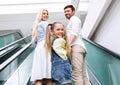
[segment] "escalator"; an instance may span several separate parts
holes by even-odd
[[[1,54],[2,58],[1,56],[0,59],[4,58],[2,59],[4,60],[0,60],[0,85],[32,85],[32,82],[30,82],[30,77],[32,66],[32,62],[33,58],[34,48],[31,44],[31,36],[27,36],[29,37],[22,38],[17,41],[16,41],[1,49],[0,52],[3,51]],[[89,78],[91,85],[119,85],[120,83],[120,73],[119,75],[120,69],[119,67],[120,63],[120,56],[112,52],[107,49],[103,48],[103,47],[88,40],[84,39],[83,39],[87,49],[86,62],[87,66],[87,70]],[[9,51],[4,51],[4,50],[8,50]],[[9,57],[6,57],[7,56]],[[1,62],[2,61],[4,62]]]
[[[86,63],[88,68],[88,72],[90,81],[92,85],[120,85],[120,72],[119,74],[120,70],[120,55],[117,54],[97,44],[89,40],[85,39],[83,39],[84,42],[86,47],[87,47]]]
[[[1,48],[17,40],[21,38],[23,38],[22,34],[18,32],[10,32],[8,33],[0,34],[0,48]]]
[[[14,73],[15,74],[17,72],[17,75],[16,74],[14,80],[16,79],[21,80],[21,79],[25,78],[24,80],[27,79],[26,77],[21,77],[26,75],[28,73],[30,74],[29,72],[27,72],[27,69],[25,70],[25,69],[22,69],[21,71],[19,67],[25,62],[25,60],[27,60],[28,59],[29,60],[29,58],[28,58],[29,56],[32,55],[33,49],[35,48],[31,45],[31,36],[27,36],[27,37],[22,38],[18,40],[9,44],[10,44],[1,48],[0,48],[0,85],[10,85],[11,84],[11,85],[17,85],[18,84],[18,82],[22,84],[19,84],[19,85],[24,85],[25,82],[22,81],[23,82],[23,84],[20,81],[11,81],[11,78],[13,78]],[[23,66],[26,67],[28,65],[26,64],[21,67],[23,68]],[[29,76],[27,75],[28,78],[29,79]],[[18,73],[19,73],[19,76],[18,76]],[[30,60],[32,60],[31,58]],[[17,72],[19,70],[19,72]],[[15,82],[17,82],[17,84]],[[30,62],[31,63],[32,61]],[[21,72],[21,74],[20,73]],[[32,57],[33,57],[33,56]],[[30,68],[31,69],[31,68]],[[26,72],[27,72],[27,73]],[[25,74],[24,73],[25,73]],[[27,81],[27,80],[26,81]]]
[[[84,42],[87,49],[86,61],[87,67],[87,71],[89,79],[91,85],[119,85],[120,83],[120,67],[119,69],[120,63],[120,56],[105,48],[89,40],[85,39],[83,39]],[[27,85],[32,85],[32,81],[31,83],[29,80]]]
[[[23,47],[26,45],[24,44],[26,44],[31,41],[31,40],[30,36],[26,37],[25,37],[18,40],[9,44],[10,45],[3,46],[5,47],[0,48],[0,65],[2,63],[11,56]]]

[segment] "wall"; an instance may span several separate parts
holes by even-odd
[[[113,0],[112,3],[107,11],[107,12],[104,17],[100,25],[99,26],[99,27],[95,35],[94,36],[94,41],[107,48],[120,55],[120,38],[119,40],[120,32],[120,10],[119,12],[120,4],[120,0]]]
[[[91,0],[89,4],[88,12],[84,23],[82,29],[82,35],[85,37],[90,39],[92,36],[94,32],[97,28],[96,28],[100,22],[103,16],[106,11],[112,0]]]
[[[7,15],[0,15],[0,30],[13,30],[20,29],[25,36],[29,35],[30,33],[31,35],[31,29],[35,18],[36,14],[7,14],[9,15],[5,14]]]
[[[37,13],[25,13],[23,14],[8,14],[0,15],[0,30],[13,30],[20,29],[25,37],[26,36],[27,36],[31,34],[32,33],[32,29],[34,22],[36,18]],[[66,25],[68,20],[65,18],[64,13],[65,12],[50,12],[49,17],[50,15],[49,20],[50,24],[51,23],[55,21],[59,21],[63,23],[64,23],[65,27]],[[82,22],[84,21],[86,14],[86,12],[81,12],[76,14],[81,18]]]
[[[32,28],[34,24],[34,22],[36,18],[37,13],[27,13],[29,14],[25,13],[23,14],[8,14],[0,15],[0,30],[13,30],[20,29],[22,32],[24,36],[30,35],[32,31]],[[62,21],[66,26],[67,21],[64,16],[64,13],[60,12],[56,13],[53,12],[48,15],[50,15],[49,20],[50,24],[51,23],[55,21]]]

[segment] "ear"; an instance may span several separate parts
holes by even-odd
[[[50,35],[52,36],[53,34],[51,31]]]
[[[75,13],[75,11],[73,11],[73,16]]]
[[[50,35],[53,36],[54,35],[52,31],[50,31]]]

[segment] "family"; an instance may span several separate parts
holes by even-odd
[[[81,29],[81,23],[80,19],[76,16],[75,15],[75,9],[73,5],[68,5],[64,7],[64,12],[65,16],[69,21],[66,27],[65,27],[63,23],[59,22],[50,23],[48,22],[49,14],[48,10],[44,9],[37,15],[35,24],[33,29],[32,38],[32,42],[35,47],[33,64],[31,77],[31,81],[35,82],[35,85],[42,85],[45,80],[46,85],[72,85],[73,82],[74,84],[75,85],[89,85],[89,81],[86,72],[86,68],[85,61],[86,49],[84,44],[80,35]]]

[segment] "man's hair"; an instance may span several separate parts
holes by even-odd
[[[68,5],[64,7],[64,11],[66,8],[71,8],[73,12],[74,10],[75,12],[75,9],[73,5]]]

